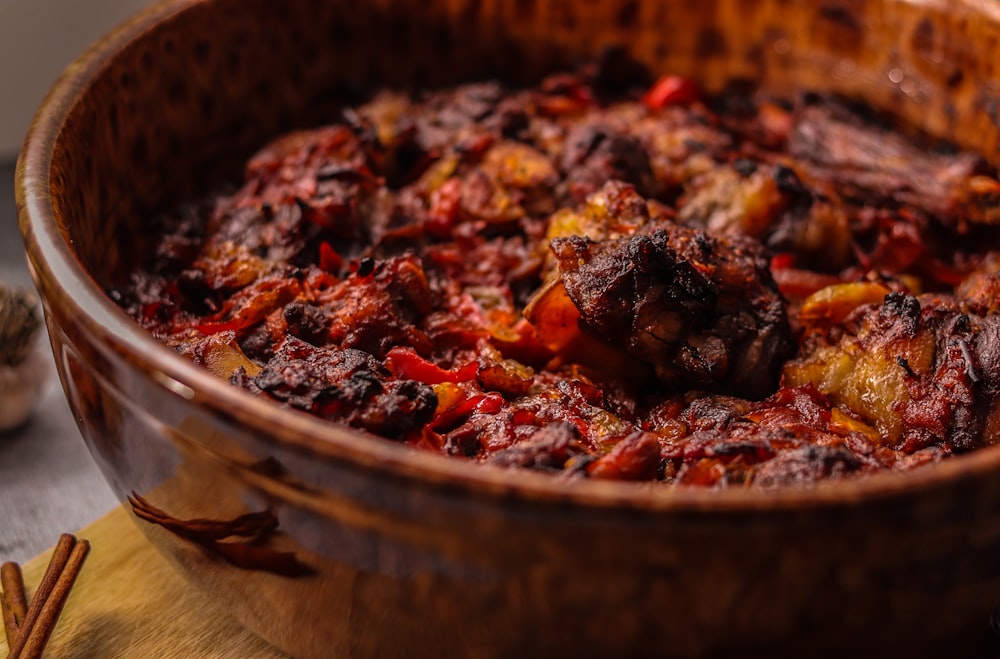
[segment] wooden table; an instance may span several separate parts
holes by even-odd
[[[46,656],[68,659],[142,658],[177,659],[218,658],[274,659],[288,657],[252,635],[208,600],[177,573],[143,536],[124,508],[120,507],[75,534],[92,542],[91,551],[66,604],[59,622],[47,647]],[[24,576],[30,597],[45,570],[51,554],[50,549],[23,565]],[[0,658],[7,655],[7,644],[0,634]]]

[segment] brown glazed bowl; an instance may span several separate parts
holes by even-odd
[[[440,85],[489,75],[524,83],[612,46],[621,46],[656,71],[692,75],[712,90],[738,78],[784,93],[809,88],[853,95],[1000,164],[1000,4],[991,0],[578,0],[172,0],[152,7],[104,39],[70,67],[40,108],[18,163],[17,198],[20,222],[66,395],[91,451],[123,502],[133,491],[164,513],[156,524],[138,499],[138,526],[184,575],[266,640],[298,657],[757,656],[979,656],[991,651],[994,610],[1000,598],[1000,446],[986,449],[922,470],[794,490],[716,492],[601,482],[566,482],[417,452],[289,411],[221,381],[165,348],[133,324],[103,291],[121,282],[149,241],[143,220],[155,206],[191,194],[280,130],[330,117],[339,100],[379,86]],[[268,509],[280,525],[276,531],[218,541],[170,526],[168,518],[226,520]]]

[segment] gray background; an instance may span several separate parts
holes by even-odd
[[[112,509],[118,503],[90,455],[78,431],[62,392],[49,356],[50,378],[36,414],[25,426],[10,432],[0,432],[0,562],[13,561],[24,562],[56,542],[60,533],[73,532]],[[18,227],[13,192],[14,164],[5,160],[0,165],[0,281],[13,285],[31,287]]]
[[[0,164],[16,155],[31,118],[46,92],[62,70],[90,44],[127,16],[149,4],[152,0],[0,0],[0,113]]]
[[[13,196],[14,159],[33,112],[61,71],[92,42],[152,0],[0,0],[0,117],[0,282],[31,287],[24,259]],[[0,561],[25,561],[52,545],[62,532],[72,532],[103,515],[116,505],[116,500],[100,474],[78,432],[56,378],[50,356],[50,380],[36,415],[27,425],[13,432],[0,433]]]

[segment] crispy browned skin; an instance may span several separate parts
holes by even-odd
[[[775,390],[780,367],[795,350],[782,299],[774,283],[760,245],[741,236],[720,237],[666,222],[651,226],[645,223],[641,231],[631,236],[597,242],[582,236],[555,238],[549,245],[558,263],[558,277],[581,316],[582,329],[605,342],[624,348],[632,357],[652,365],[662,386],[670,392],[698,388],[760,399]]]
[[[918,146],[893,130],[860,122],[856,115],[834,104],[821,105],[805,104],[789,140],[789,154],[798,162],[809,180],[834,189],[839,195],[864,202],[889,205],[904,204],[949,222],[993,223],[1000,220],[1000,206],[995,179],[977,177],[979,159],[972,153],[937,152]]]
[[[518,91],[487,81],[413,96],[384,90],[323,127],[282,136],[252,157],[238,185],[152,218],[161,240],[127,287],[110,292],[129,314],[164,342],[212,372],[277,403],[414,447],[502,467],[543,471],[567,478],[642,480],[703,487],[799,486],[882,471],[913,469],[996,441],[1000,434],[1000,249],[1000,183],[978,157],[909,139],[879,119],[826,98],[806,97],[787,102],[736,94],[703,99],[692,82],[669,77],[654,83],[637,67],[612,58]]]
[[[879,443],[909,453],[935,444],[950,450],[965,450],[996,442],[997,436],[992,419],[996,415],[1000,359],[1000,315],[979,316],[968,312],[969,306],[951,295],[924,295],[916,297],[897,292],[886,295],[883,302],[860,306],[839,325],[810,337],[798,357],[785,367],[785,383],[793,385],[810,384],[878,431]]]

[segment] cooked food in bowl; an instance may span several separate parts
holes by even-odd
[[[708,97],[689,79],[670,75],[651,81],[638,66],[611,55],[574,73],[556,74],[525,90],[487,81],[414,95],[385,91],[344,112],[330,125],[283,135],[248,160],[242,182],[155,217],[158,246],[127,285],[110,293],[146,330],[217,375],[282,404],[392,440],[477,462],[558,473],[561,477],[654,481],[672,485],[776,487],[917,467],[995,442],[1000,432],[1000,318],[995,293],[1000,290],[1000,182],[980,157],[915,135],[862,107],[816,93],[785,100],[733,91]]]

